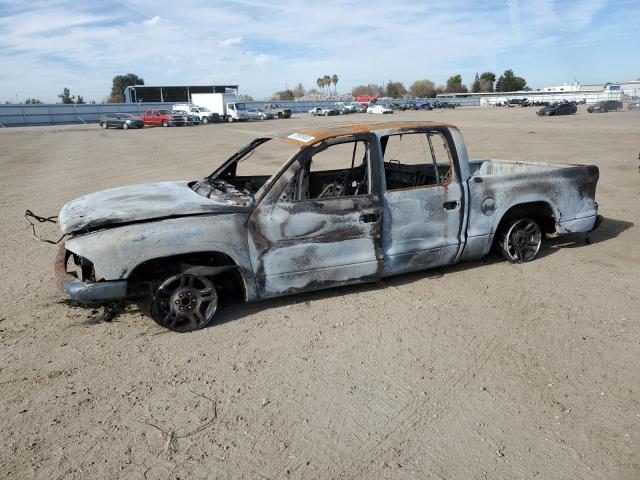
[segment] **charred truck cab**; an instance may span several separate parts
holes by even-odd
[[[86,304],[146,294],[151,300],[151,315],[158,324],[178,332],[199,329],[213,320],[221,296],[234,296],[251,301],[303,291],[377,280],[386,276],[446,265],[486,255],[493,247],[511,262],[529,262],[538,256],[545,235],[592,231],[600,223],[595,196],[599,170],[594,166],[489,160],[469,160],[462,136],[454,125],[425,122],[389,122],[360,125],[349,124],[284,131],[254,140],[222,164],[215,172],[200,181],[155,183],[122,187],[86,195],[66,204],[59,215],[61,231],[70,236],[54,261],[57,283],[71,298]]]

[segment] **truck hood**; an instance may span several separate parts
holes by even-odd
[[[80,231],[85,231],[127,223],[180,216],[204,214],[230,213],[247,210],[246,207],[222,203],[202,196],[191,189],[188,182],[163,182],[134,185],[115,188],[97,192],[82,196],[69,202],[63,206],[58,219],[61,231],[65,234]]]

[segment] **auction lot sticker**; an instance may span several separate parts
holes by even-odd
[[[289,134],[288,138],[299,141],[305,143],[312,141],[315,137],[303,134],[298,133],[294,133],[290,135]]]

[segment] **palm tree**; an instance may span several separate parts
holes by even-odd
[[[334,86],[334,92],[337,96],[337,84],[339,80],[337,74],[333,74],[331,78],[331,82]]]
[[[324,75],[323,80],[324,78],[324,84],[327,88],[327,95],[330,95],[330,89],[329,89],[331,82],[331,77],[328,75]]]
[[[324,79],[323,77],[319,77],[316,82],[317,86],[322,90],[323,90],[324,84]]]

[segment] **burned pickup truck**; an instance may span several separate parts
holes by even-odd
[[[150,299],[152,318],[159,324],[174,331],[189,331],[203,327],[213,320],[220,298],[237,296],[248,302],[292,293],[356,283],[376,281],[384,277],[486,256],[493,247],[510,262],[529,262],[538,256],[545,235],[592,231],[600,222],[595,194],[599,173],[597,166],[468,159],[463,137],[454,125],[425,122],[401,122],[359,125],[341,124],[280,132],[253,140],[203,180],[145,184],[116,188],[83,196],[66,204],[59,215],[60,230],[69,236],[58,254],[54,267],[58,285],[73,299],[85,303],[144,296]]]

